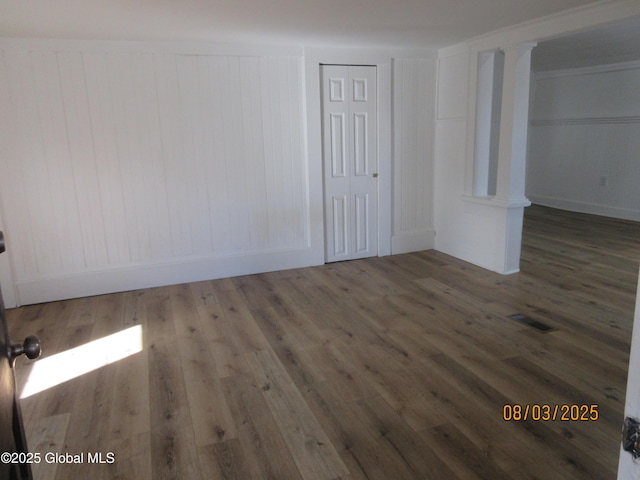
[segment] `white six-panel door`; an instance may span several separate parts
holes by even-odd
[[[324,185],[326,248],[326,261],[330,262],[368,257],[377,255],[377,107],[376,67],[361,66],[326,65],[322,67],[322,93]]]

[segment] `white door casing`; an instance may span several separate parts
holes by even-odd
[[[322,109],[325,231],[325,261],[330,262],[375,256],[378,252],[377,238],[378,234],[377,155],[377,96],[376,67],[364,66],[326,65],[322,67]]]
[[[624,416],[640,419],[640,281],[639,281],[637,293],[630,352],[630,358],[627,384]],[[634,461],[631,453],[626,452],[621,449],[617,476],[618,480],[625,480],[640,479],[640,459]]]
[[[4,300],[4,304],[6,308],[13,308],[19,306],[19,302],[16,293],[11,262],[10,260],[11,246],[10,243],[7,247],[7,252],[0,256],[0,287]],[[2,212],[2,205],[0,205],[0,232],[4,232],[5,242],[7,235],[7,231],[4,224]]]

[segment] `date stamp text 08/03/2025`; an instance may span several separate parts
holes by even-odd
[[[508,421],[525,421],[529,420],[538,421],[597,421],[599,418],[598,404],[505,404],[503,408],[503,420]]]

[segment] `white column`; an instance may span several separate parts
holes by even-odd
[[[496,199],[510,206],[527,206],[529,203],[525,196],[525,177],[530,79],[531,51],[536,43],[524,43],[505,48],[503,87],[498,165]]]
[[[504,256],[501,260],[503,273],[510,273],[519,271],[522,237],[522,231],[524,208],[531,204],[525,196],[525,184],[528,120],[531,52],[536,43],[524,43],[502,49],[505,53],[502,98],[500,134],[496,194],[495,199],[505,207]]]

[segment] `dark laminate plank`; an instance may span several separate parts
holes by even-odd
[[[640,250],[640,224],[531,206],[525,215],[521,272],[505,277],[437,252],[430,251],[159,288],[25,307],[7,312],[13,339],[33,333],[40,335],[47,357],[132,327],[142,328],[143,351],[22,400],[23,412],[32,447],[41,451],[114,451],[115,465],[56,465],[40,471],[47,479],[88,478],[337,479],[599,479],[615,479]],[[501,417],[504,404],[597,404],[601,418],[595,422],[507,422]],[[525,313],[556,329],[543,334],[507,318],[510,313]],[[17,367],[18,383],[25,384],[34,364],[20,360]]]

